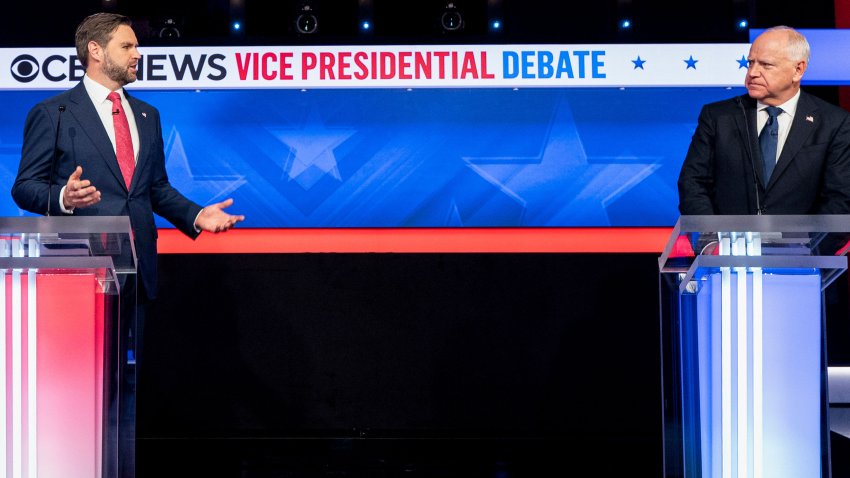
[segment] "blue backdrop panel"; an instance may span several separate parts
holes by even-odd
[[[676,180],[702,105],[744,92],[738,88],[676,88],[470,89],[382,89],[139,91],[133,93],[161,109],[167,166],[172,184],[201,205],[231,197],[236,201],[233,212],[247,215],[244,227],[487,227],[672,226],[678,216]],[[20,159],[23,123],[29,107],[55,92],[39,91],[4,91],[0,95],[0,180],[8,193]],[[0,215],[22,215],[7,193],[0,198]],[[171,226],[159,218],[160,227]]]

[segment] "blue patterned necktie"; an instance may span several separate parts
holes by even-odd
[[[783,109],[773,106],[768,106],[765,110],[768,115],[768,119],[759,136],[759,142],[764,164],[764,182],[767,184],[774,169],[777,161],[777,153],[779,130],[777,116],[782,113]]]

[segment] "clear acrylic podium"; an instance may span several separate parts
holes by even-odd
[[[135,309],[135,297],[119,292],[136,280],[136,259],[128,217],[1,217],[0,222],[0,276],[4,289],[0,302],[4,326],[0,328],[0,452],[0,475],[18,478],[96,478],[134,475],[133,467],[125,465],[134,461],[133,425],[135,418],[134,403],[125,392],[133,370],[127,361],[129,341],[120,338],[129,321],[119,311]]]
[[[659,260],[660,278],[663,407],[664,427],[664,468],[666,477],[745,478],[830,477],[826,350],[823,289],[847,268],[846,248],[850,233],[850,216],[681,216]]]

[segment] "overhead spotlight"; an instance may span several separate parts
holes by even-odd
[[[295,24],[297,31],[302,34],[312,34],[316,32],[318,27],[318,22],[316,13],[310,4],[304,4],[298,12],[296,17]]]
[[[441,26],[446,31],[457,31],[463,28],[463,18],[461,13],[453,2],[450,2],[446,4],[441,17]]]
[[[497,19],[493,19],[495,20],[491,20],[489,24],[491,32],[492,31],[501,31],[502,27],[502,22]]]
[[[179,30],[177,27],[177,22],[172,18],[168,18],[164,20],[162,28],[159,30],[158,35],[159,38],[169,40],[179,39],[181,35]]]
[[[747,29],[749,25],[747,20],[745,19],[743,19],[738,21],[737,26],[739,30],[743,30]]]
[[[618,28],[621,30],[629,30],[631,29],[633,25],[631,20],[626,18],[627,19],[621,19],[618,24]]]
[[[371,31],[372,27],[371,21],[365,20],[360,22],[360,30],[366,32]]]
[[[231,25],[231,27],[232,31],[237,32],[241,31],[242,29],[242,23],[238,21],[234,21]]]

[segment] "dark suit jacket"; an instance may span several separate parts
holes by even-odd
[[[757,202],[765,214],[850,214],[850,113],[802,91],[789,133],[768,184],[764,184],[763,165],[758,140],[756,120],[756,101],[747,95],[706,105],[702,111],[678,180],[680,213],[684,215],[711,214],[740,215],[757,213]]]
[[[153,213],[162,216],[191,238],[198,236],[192,224],[202,207],[186,198],[170,185],[166,174],[161,126],[158,111],[150,105],[127,95],[138,129],[140,145],[138,158],[129,192],[123,180],[112,144],[91,100],[82,82],[75,87],[34,106],[26,119],[21,161],[17,177],[12,189],[12,195],[18,207],[34,213],[43,214],[47,211],[48,185],[51,189],[51,214],[61,215],[58,201],[61,189],[78,164],[83,170],[83,179],[88,179],[101,193],[101,201],[93,206],[75,209],[74,216],[129,216],[135,240],[138,264],[138,273],[149,298],[154,298],[156,291],[156,249],[157,233]],[[66,106],[61,118],[58,147],[58,161],[55,176],[49,181],[60,104]]]

